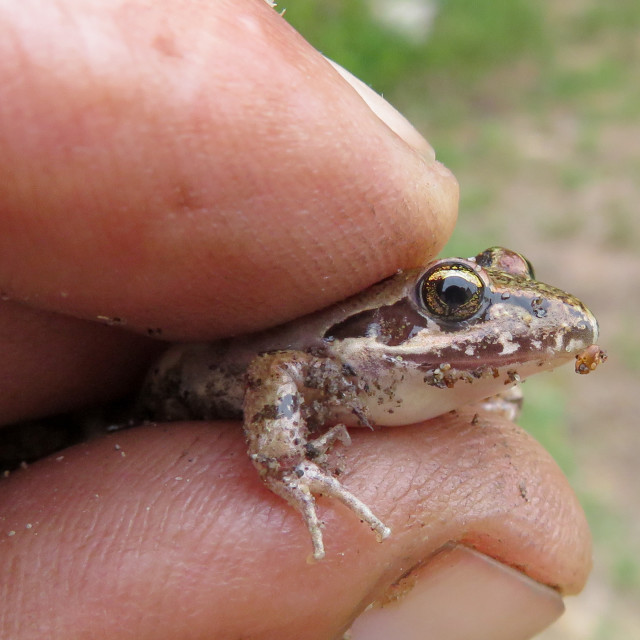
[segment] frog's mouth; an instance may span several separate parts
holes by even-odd
[[[510,333],[503,333],[490,339],[486,337],[480,344],[471,340],[439,345],[435,344],[429,352],[417,351],[410,348],[397,348],[387,355],[392,358],[401,358],[406,362],[414,362],[420,369],[438,367],[442,362],[460,370],[474,370],[480,367],[490,367],[521,366],[525,364],[532,363],[543,369],[551,369],[569,360],[595,342],[595,332],[586,329],[561,335],[538,338],[526,336],[513,337]]]
[[[417,364],[421,369],[436,367],[442,363],[447,363],[455,369],[471,371],[483,366],[500,368],[508,366],[519,367],[530,362],[542,369],[551,369],[569,360],[598,340],[598,326],[595,318],[586,308],[583,312],[575,312],[554,323],[546,323],[538,321],[511,323],[513,327],[494,327],[500,322],[482,323],[466,326],[458,332],[434,332],[425,337],[419,334],[400,345],[382,347],[388,356]]]

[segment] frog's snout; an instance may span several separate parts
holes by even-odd
[[[584,306],[574,321],[571,328],[568,332],[565,343],[567,352],[574,353],[579,352],[597,342],[599,334],[599,328],[597,320],[591,311]]]

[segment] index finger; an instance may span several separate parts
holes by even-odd
[[[457,187],[452,175],[434,160],[425,159],[382,122],[346,81],[275,12],[260,2],[117,4],[69,0],[53,4],[34,1],[8,5],[2,11],[0,81],[13,89],[0,106],[0,174],[5,185],[0,243],[0,287],[12,298],[43,308],[87,319],[115,319],[138,331],[154,330],[171,339],[198,339],[246,331],[280,322],[341,299],[401,268],[413,266],[434,255],[444,243],[455,218]]]

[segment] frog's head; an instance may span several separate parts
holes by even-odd
[[[433,402],[433,415],[494,394],[536,372],[552,369],[573,358],[597,341],[598,329],[597,320],[578,298],[535,280],[530,263],[518,253],[500,248],[491,248],[470,259],[451,258],[435,261],[421,270],[402,274],[388,281],[387,290],[394,292],[384,304],[378,304],[349,318],[333,331],[334,353],[356,373],[382,388],[403,390],[405,405]],[[425,418],[424,413],[397,412],[398,423],[418,417]],[[425,386],[448,391],[442,394],[426,394]],[[388,404],[381,395],[376,399],[387,412]]]
[[[572,358],[597,340],[598,326],[594,316],[579,299],[563,291],[535,280],[531,264],[521,254],[502,248],[491,248],[470,259],[444,259],[431,264],[419,277],[415,286],[407,291],[407,301],[424,323],[423,328],[414,329],[415,344],[410,337],[403,345],[413,351],[425,338],[439,354],[438,358],[458,368],[467,369],[478,363],[485,366],[502,367],[513,364],[521,378],[539,369],[551,369]]]

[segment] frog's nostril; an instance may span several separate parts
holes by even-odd
[[[563,350],[568,354],[578,354],[588,347],[594,344],[598,338],[598,324],[596,319],[592,313],[587,309],[583,307],[573,318],[569,325],[565,325],[563,345]]]

